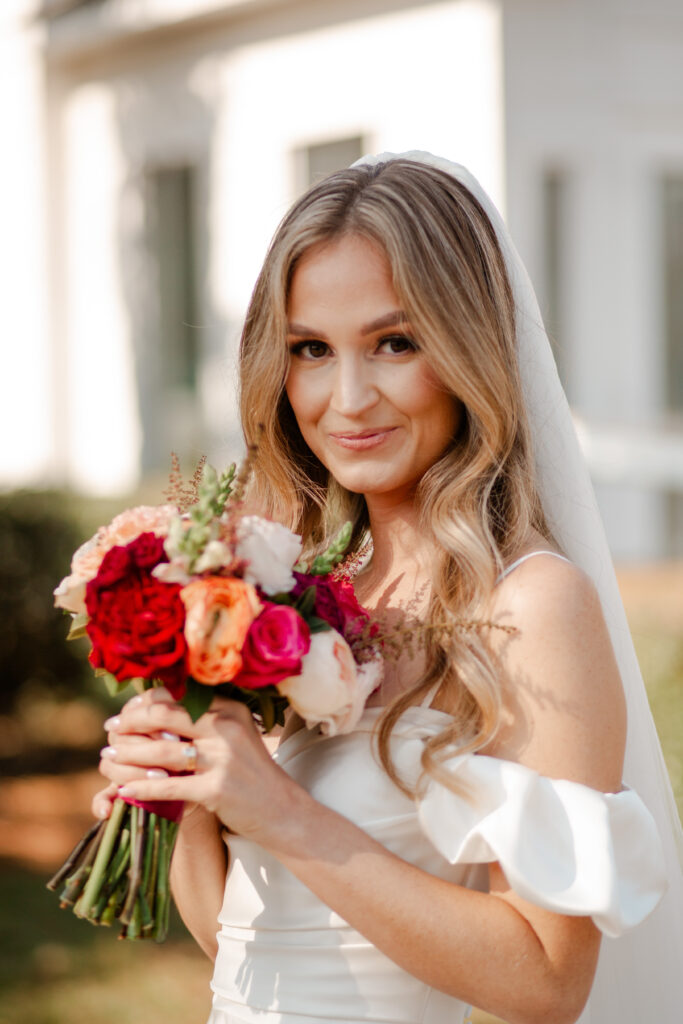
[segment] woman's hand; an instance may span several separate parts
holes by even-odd
[[[107,734],[107,744],[100,753],[100,760],[99,771],[106,777],[110,777],[108,752],[119,742],[119,734],[117,730],[121,715],[128,707],[137,705],[145,698],[141,696],[135,696],[129,700],[120,714],[109,719],[105,724],[105,728],[109,727]],[[91,807],[93,815],[98,818],[105,819],[110,816],[114,800],[117,796],[120,783],[112,781],[106,788],[97,792],[92,799]],[[164,738],[178,741],[179,737],[169,735],[163,738],[163,734],[146,734],[145,739]],[[173,697],[164,689],[160,689],[158,699],[173,702]],[[184,814],[187,816],[187,807]]]
[[[114,784],[96,795],[93,805],[96,813],[106,810],[107,804],[117,793],[140,800],[181,800],[202,805],[231,830],[263,843],[287,814],[287,809],[299,788],[272,760],[246,706],[231,700],[215,698],[209,710],[194,724],[185,708],[174,702],[165,688],[154,688],[128,702],[119,715],[108,721],[108,745],[102,752],[100,771]],[[186,771],[194,759],[189,755],[194,747],[197,761],[191,774]]]

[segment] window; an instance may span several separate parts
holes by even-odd
[[[565,232],[566,214],[566,173],[556,168],[548,168],[542,176],[542,259],[543,263],[542,298],[542,314],[564,389],[570,401],[570,371],[566,348],[566,326],[564,302],[566,291]]]
[[[662,297],[665,350],[664,360],[665,402],[666,410],[680,422],[683,417],[683,175],[664,176],[661,186],[663,281]],[[683,554],[683,491],[671,490],[666,494],[665,503],[669,556],[680,558]]]
[[[195,239],[193,211],[194,175],[191,167],[157,169],[150,176],[151,249],[157,272],[159,336],[161,346],[159,371],[164,389],[194,390],[196,382],[198,322],[195,263]]]
[[[662,213],[664,270],[663,277],[663,291],[665,344],[665,369],[666,392],[665,398],[667,409],[671,412],[683,414],[683,176],[665,177],[662,183]]]
[[[297,192],[302,192],[311,185],[337,170],[347,167],[365,153],[363,136],[354,136],[324,143],[316,144],[300,148],[295,151],[295,171]]]
[[[143,438],[141,461],[144,473],[168,467],[170,451],[175,451],[183,459],[193,459],[203,448],[203,427],[197,387],[202,338],[197,266],[198,250],[198,229],[196,195],[198,170],[193,165],[150,168],[145,177],[146,233],[148,275],[141,290],[144,304],[143,317],[136,335],[139,407]]]

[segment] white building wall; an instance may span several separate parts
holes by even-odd
[[[3,140],[0,164],[0,288],[1,300],[0,445],[0,486],[19,486],[37,481],[48,482],[51,477],[51,382],[52,356],[48,329],[49,315],[46,279],[44,149],[44,77],[42,61],[42,31],[29,25],[38,3],[33,0],[5,0],[0,9],[0,118]]]
[[[124,492],[138,482],[146,432],[153,428],[169,439],[167,446],[195,459],[204,451],[219,465],[239,453],[233,361],[241,320],[272,231],[295,196],[294,151],[299,147],[350,135],[362,135],[371,150],[421,148],[449,154],[469,164],[501,204],[504,191],[500,13],[493,0],[390,5],[370,0],[361,5],[327,4],[287,11],[287,3],[245,4],[238,20],[185,22],[182,32],[160,33],[164,4],[140,5],[139,39],[121,4],[86,5],[52,25],[47,53],[60,98],[50,106],[52,198],[60,213],[52,222],[53,256],[50,281],[56,306],[48,332],[44,323],[35,335],[60,353],[61,375],[53,378],[59,393],[51,423],[48,402],[35,434],[45,448],[58,446],[65,483],[93,493]],[[182,396],[162,402],[148,366],[154,314],[151,297],[156,286],[145,246],[144,178],[148,168],[185,163],[198,167],[200,184],[200,324],[199,410],[184,406]],[[26,480],[42,480],[44,458],[39,445],[22,460]],[[190,15],[168,7],[168,24]],[[0,482],[9,482],[9,462],[0,461]],[[33,218],[30,237],[41,241],[41,224]],[[26,160],[16,161],[20,178]],[[40,131],[29,132],[34,145]]]
[[[421,6],[417,9],[236,47],[221,62],[222,93],[213,176],[216,204],[213,231],[212,283],[227,321],[240,320],[273,230],[296,196],[293,153],[298,147],[360,134],[371,151],[421,149],[447,154],[468,164],[502,205],[504,190],[500,19],[496,4],[485,2],[457,2]]]
[[[126,490],[140,478],[144,448],[154,425],[161,444],[223,463],[238,452],[233,361],[242,315],[268,239],[295,194],[293,150],[345,136],[362,135],[370,150],[430,149],[466,162],[508,213],[511,229],[543,298],[545,272],[541,192],[543,171],[551,166],[565,172],[562,362],[592,464],[613,548],[622,557],[661,555],[665,547],[662,488],[681,484],[680,459],[648,458],[658,448],[664,389],[658,182],[662,170],[683,168],[683,7],[674,0],[604,0],[443,0],[352,0],[292,5],[284,0],[141,1],[135,8],[115,0],[86,4],[50,24],[44,62],[42,36],[28,17],[38,0],[9,0],[0,15],[1,58],[0,112],[13,140],[1,163],[0,277],[13,301],[4,305],[5,343],[12,374],[2,375],[1,427],[0,486],[61,481],[95,492]],[[150,377],[154,280],[145,249],[145,174],[149,168],[184,163],[198,172],[201,365],[197,408],[180,395],[161,403]]]
[[[121,208],[120,198],[126,171],[117,132],[115,95],[102,83],[89,83],[72,91],[64,112],[64,180],[66,285],[64,313],[67,330],[66,390],[69,397],[66,405],[67,429],[64,436],[68,452],[67,479],[74,488],[100,494],[125,491],[137,484],[140,442],[138,414],[135,399],[135,374],[130,323],[121,281],[121,256],[118,243]]]
[[[647,5],[621,0],[595,4],[588,0],[504,0],[507,183],[511,230],[543,295],[544,265],[541,193],[543,170],[557,168],[564,172],[567,192],[561,235],[567,273],[563,283],[565,312],[561,341],[569,396],[587,434],[587,451],[613,552],[620,558],[645,558],[665,555],[667,543],[662,488],[683,487],[680,458],[662,464],[660,432],[664,429],[664,340],[662,314],[662,261],[658,199],[659,176],[668,165],[683,168],[683,6],[670,0],[657,0]],[[650,463],[659,468],[657,477],[643,471],[643,456],[633,457],[633,432],[651,453]]]

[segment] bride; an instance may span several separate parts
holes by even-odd
[[[351,570],[361,602],[385,616],[407,609],[427,624],[447,624],[419,654],[387,662],[384,679],[352,733],[326,737],[291,718],[272,758],[242,705],[220,699],[195,725],[162,688],[133,699],[113,721],[101,770],[112,784],[95,798],[95,812],[106,816],[115,790],[135,798],[188,800],[173,864],[174,895],[188,927],[215,964],[211,1024],[346,1024],[350,1021],[459,1024],[472,1003],[513,1023],[674,1024],[680,1012],[681,876],[675,841],[680,832],[594,500],[529,282],[494,206],[464,168],[422,153],[368,158],[314,186],[286,216],[270,248],[247,315],[241,350],[241,406],[246,441],[261,433],[251,501],[257,508],[297,529],[312,552],[348,517],[354,522]],[[195,773],[178,777],[190,754]]]

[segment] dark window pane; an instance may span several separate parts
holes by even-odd
[[[159,367],[161,383],[167,389],[184,388],[191,391],[195,388],[199,338],[195,264],[195,239],[193,209],[194,175],[191,167],[162,168],[150,173],[151,231],[152,255],[157,267],[159,326]]]
[[[571,402],[571,385],[569,370],[569,362],[566,352],[566,341],[564,301],[566,286],[565,276],[566,272],[565,260],[566,176],[564,172],[554,167],[545,171],[542,178],[542,232],[543,275],[541,304],[544,321],[563,385]]]
[[[666,400],[669,411],[683,412],[683,177],[665,177],[662,188],[664,265],[664,315],[666,350]]]

